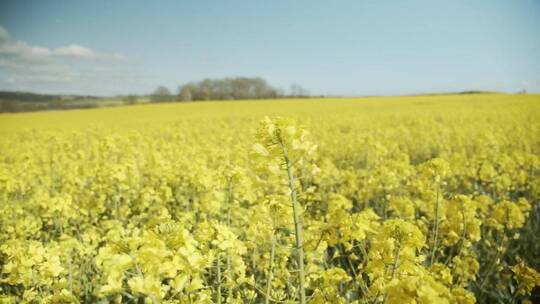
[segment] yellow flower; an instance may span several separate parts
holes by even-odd
[[[487,224],[492,227],[498,230],[507,229],[517,229],[523,227],[526,219],[526,213],[522,212],[529,209],[529,203],[525,200],[519,200],[520,204],[508,201],[504,201],[494,205],[492,212],[490,216],[487,220]]]
[[[532,290],[536,286],[540,286],[540,274],[536,270],[525,265],[526,264],[522,262],[510,267],[511,271],[512,269],[514,279],[517,281],[518,285],[517,289],[517,293],[521,295],[530,295]]]

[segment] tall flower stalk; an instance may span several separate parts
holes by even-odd
[[[290,193],[290,199],[292,204],[295,235],[295,244],[298,268],[299,286],[299,293],[300,303],[304,304],[306,302],[305,287],[304,259],[303,236],[301,217],[300,211],[301,207],[297,199],[297,194],[295,186],[295,179],[292,167],[291,161],[289,157],[287,148],[284,143],[282,138],[280,129],[276,129],[276,134],[277,140],[281,149],[285,166],[287,172],[288,186]]]
[[[296,185],[298,181],[295,175],[302,167],[307,165],[308,157],[316,150],[316,146],[306,140],[308,132],[297,127],[292,121],[282,118],[274,118],[276,119],[265,118],[261,123],[257,136],[260,142],[254,145],[255,156],[256,155],[265,159],[262,163],[265,170],[272,174],[286,173],[285,177],[289,196],[293,211],[293,217],[295,236],[295,254],[297,266],[298,278],[298,302],[302,304],[306,303],[306,294],[304,260],[304,245],[302,221],[302,207],[298,199],[297,187]]]

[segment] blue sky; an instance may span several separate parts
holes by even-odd
[[[274,86],[286,89],[293,83],[299,84],[314,94],[353,95],[388,95],[469,90],[493,90],[513,92],[523,89],[540,93],[540,1],[469,1],[242,1],[0,1],[0,89],[103,95],[132,93],[147,94],[160,85],[165,85],[174,92],[180,84],[209,77],[258,76],[265,78]]]

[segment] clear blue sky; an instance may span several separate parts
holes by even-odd
[[[106,95],[111,94],[148,93],[159,85],[165,85],[175,92],[179,84],[208,77],[259,76],[268,80],[272,85],[286,89],[293,83],[299,84],[314,94],[359,95],[388,95],[480,89],[485,90],[540,92],[540,0],[436,1],[155,1],[0,1],[0,89]]]

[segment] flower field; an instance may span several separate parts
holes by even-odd
[[[0,115],[0,303],[532,303],[540,298],[540,204],[540,95],[481,94],[469,95],[184,103],[159,104],[76,111]]]

